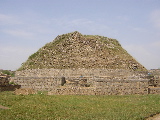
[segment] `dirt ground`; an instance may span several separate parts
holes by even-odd
[[[2,106],[3,105],[0,105],[0,109],[10,109],[10,108]]]
[[[146,120],[160,120],[160,114],[156,114],[158,115],[155,115],[152,117],[147,118]]]

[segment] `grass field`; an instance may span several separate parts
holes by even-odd
[[[160,113],[160,95],[136,95],[114,96],[90,96],[58,95],[49,96],[44,94],[28,95],[27,96],[21,95],[15,95],[11,92],[0,92],[0,105],[11,108],[9,109],[0,109],[0,120],[55,120],[65,120],[63,119],[70,120],[124,120],[142,120],[146,117],[149,117],[151,114]]]

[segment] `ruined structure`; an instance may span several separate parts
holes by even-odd
[[[10,78],[11,76],[4,74],[1,72],[0,73],[0,92],[3,91],[12,91],[16,89],[16,88],[20,88],[22,86],[18,85],[13,85],[8,82],[10,82]]]
[[[5,86],[9,85],[9,77],[11,77],[2,73],[0,73],[0,86]]]
[[[150,88],[148,89],[152,92],[149,93],[155,94],[159,93],[160,95],[160,69],[152,69],[150,70],[149,71],[149,75],[153,77],[152,78],[149,83],[150,84]]]
[[[147,94],[152,93],[152,89],[148,86],[153,86],[151,80],[152,76],[149,76],[146,68],[139,63],[122,48],[120,44],[117,40],[101,36],[95,35],[83,35],[76,31],[75,32],[61,35],[56,37],[54,41],[47,44],[29,57],[27,61],[18,69],[14,78],[14,82],[21,85],[23,89],[24,88],[31,88],[37,90],[41,90],[50,91],[49,94],[73,94],[94,95],[98,95],[129,94]]]
[[[151,69],[150,71],[149,69],[150,76],[153,76],[154,78],[155,79],[151,81],[153,82],[155,87],[160,87],[160,69]]]

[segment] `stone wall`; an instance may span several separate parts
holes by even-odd
[[[30,70],[16,71],[16,75],[14,76],[21,77],[63,77],[61,76],[68,77],[97,77],[101,77],[109,79],[145,79],[148,74],[148,72],[147,71],[143,72],[139,71],[132,71],[121,69],[115,69],[117,70],[111,69],[80,69],[54,69],[50,68],[52,69],[34,69]]]
[[[120,95],[137,94],[148,94],[148,82],[147,80],[135,81],[130,80],[124,81],[109,81],[103,80],[105,81],[100,80],[102,81],[95,81],[95,86],[93,87],[61,87],[54,89],[53,90],[49,92],[49,95],[57,94],[64,95],[74,95],[72,94],[81,95]]]
[[[154,76],[154,82],[155,86],[160,87],[160,69],[152,69],[148,71],[152,74],[149,75]]]
[[[96,90],[99,91],[99,94],[115,95],[119,95],[132,94],[148,94],[148,80],[110,80],[112,81],[108,80],[97,80],[95,83]]]
[[[160,94],[160,87],[149,87],[148,92],[149,90],[149,94]]]
[[[111,70],[103,69],[36,69],[32,70],[16,71],[16,77],[14,77],[14,83],[21,85],[22,88],[31,88],[38,91],[50,91],[49,94],[62,94],[67,95],[71,94],[86,95],[117,95],[136,94],[140,94],[159,93],[159,90],[153,90],[148,87],[150,86],[154,87],[153,83],[155,83],[154,79],[150,79],[153,77],[149,75],[147,71],[145,72],[139,72],[124,70],[115,70],[109,69]]]
[[[15,84],[21,85],[21,88],[31,88],[38,91],[49,91],[57,87],[61,86],[61,78],[51,77],[14,77],[13,79]]]
[[[21,85],[22,88],[31,88],[38,91],[50,91],[50,94],[58,94],[69,95],[73,94],[84,95],[116,95],[135,94],[148,94],[148,80],[112,80],[92,79],[93,83],[92,86],[84,87],[82,87],[78,85],[72,84],[71,86],[65,85],[66,83],[62,86],[62,78],[44,77],[18,77],[13,81],[17,84]]]

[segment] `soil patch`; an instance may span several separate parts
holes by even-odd
[[[147,120],[160,120],[160,114],[157,114],[153,116],[146,119]]]
[[[21,89],[16,89],[14,93],[17,95],[23,95],[36,94],[37,93],[34,89],[28,88],[19,88]]]
[[[10,108],[0,105],[0,109],[10,109]]]

